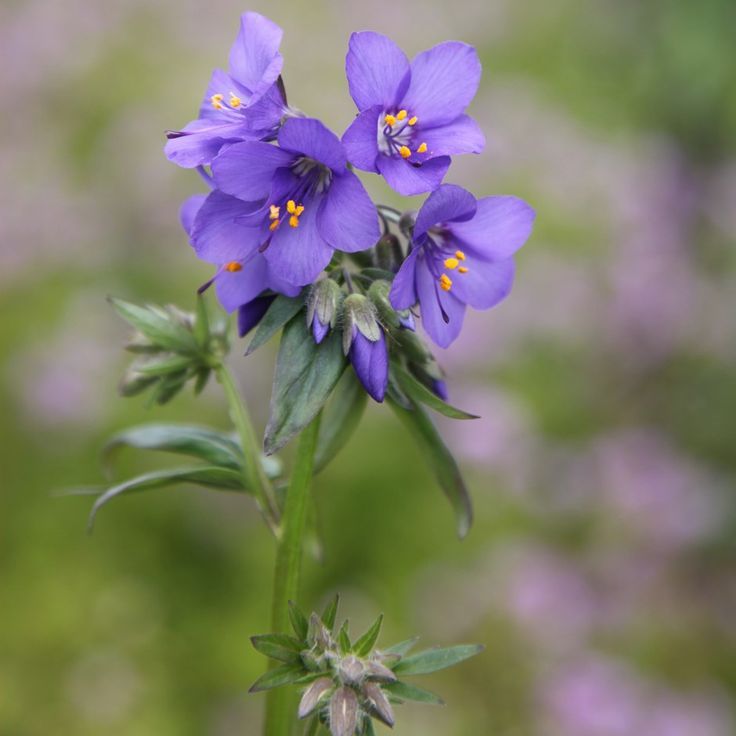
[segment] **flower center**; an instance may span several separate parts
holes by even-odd
[[[456,271],[460,274],[465,274],[469,271],[468,267],[460,264],[466,260],[466,256],[464,252],[460,250],[456,250],[453,256],[448,257],[444,259],[443,264],[446,269],[450,271]],[[445,291],[450,291],[453,283],[451,278],[446,273],[442,273],[439,279],[440,287]]]
[[[405,159],[409,159],[414,155],[425,154],[428,149],[426,142],[422,142],[411,152],[416,137],[416,131],[414,127],[418,121],[418,116],[410,115],[407,110],[403,109],[393,112],[386,112],[379,117],[378,128],[378,149],[386,155],[398,155]],[[419,160],[411,163],[421,163]]]
[[[270,222],[269,227],[269,231],[275,231],[287,216],[290,227],[295,228],[299,227],[299,219],[305,210],[305,206],[302,204],[297,205],[294,199],[289,199],[286,203],[285,207],[286,211],[285,215],[281,216],[281,207],[277,205],[271,204],[269,208],[269,218]]]
[[[229,94],[229,98],[226,102],[224,93],[219,93],[213,94],[210,98],[211,106],[218,111],[224,111],[230,109],[237,110],[244,106],[243,99],[231,91]]]

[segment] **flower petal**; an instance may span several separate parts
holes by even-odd
[[[391,107],[402,98],[409,84],[409,62],[406,56],[394,42],[382,34],[366,31],[352,34],[349,43],[349,48],[346,58],[346,74],[351,95],[359,110],[364,110],[374,105],[380,105],[385,109]]]
[[[261,218],[256,219],[252,218],[253,210],[252,205],[216,190],[209,194],[195,217],[191,233],[192,242],[198,257],[206,261],[220,265],[229,261],[245,259],[259,248],[264,239]]]
[[[414,165],[397,156],[379,155],[376,162],[379,171],[389,185],[400,194],[407,196],[425,193],[434,190],[439,186],[448,170],[451,161],[449,157],[442,156],[428,160],[420,166]]]
[[[496,305],[508,296],[513,284],[515,270],[514,261],[510,258],[505,260],[492,262],[470,259],[464,262],[469,271],[464,273],[452,272],[448,274],[452,280],[451,294],[464,303],[476,309],[488,309]]]
[[[243,337],[255,327],[261,320],[275,298],[272,294],[265,296],[260,296],[242,305],[238,308],[237,323],[239,337]]]
[[[164,153],[170,161],[184,168],[194,168],[201,165],[208,165],[217,155],[225,144],[252,139],[253,133],[243,120],[234,123],[230,121],[218,122],[208,119],[198,119],[187,124],[182,130],[169,133],[169,140],[165,143]]]
[[[426,144],[429,152],[432,156],[474,153],[480,153],[485,145],[485,137],[477,122],[467,115],[461,115],[450,123],[439,125],[429,129],[422,128],[416,131],[417,139]]]
[[[481,66],[476,50],[467,44],[450,40],[417,55],[411,64],[411,82],[401,104],[426,125],[437,125],[450,122],[462,114],[476,93],[481,75]]]
[[[253,300],[263,291],[267,272],[267,266],[265,260],[260,254],[256,254],[253,258],[246,262],[239,271],[232,272],[225,269],[218,273],[215,279],[215,286],[218,299],[226,311],[231,312],[244,304]]]
[[[294,160],[294,154],[272,145],[261,142],[248,142],[231,145],[212,162],[212,168],[215,184],[224,192],[245,201],[257,201],[266,199],[270,194],[273,177],[277,169],[289,166]]]
[[[479,200],[476,215],[470,220],[452,225],[451,230],[461,248],[476,258],[494,261],[507,259],[515,253],[526,241],[531,233],[535,217],[535,210],[523,200],[513,196],[491,196]]]
[[[320,234],[333,248],[346,252],[357,252],[374,246],[380,237],[379,219],[376,208],[367,192],[356,175],[347,170],[342,176],[335,175],[321,203],[317,223]]]
[[[344,148],[335,134],[326,127],[321,121],[310,118],[290,118],[284,124],[279,133],[278,138],[279,145],[284,149],[307,156],[327,166],[334,171],[341,172],[346,167],[347,161]]]
[[[414,227],[414,240],[418,241],[431,228],[441,223],[470,219],[475,214],[477,205],[476,200],[471,193],[459,186],[450,184],[444,184],[431,193],[420,209]]]
[[[378,340],[374,342],[367,339],[360,331],[356,331],[349,353],[350,359],[356,374],[366,391],[375,401],[380,402],[384,400],[388,379],[388,353],[383,330],[380,330],[380,335]]]
[[[180,211],[180,221],[183,228],[187,234],[191,237],[194,223],[197,214],[207,198],[208,194],[195,194],[186,199],[181,206]]]
[[[399,270],[395,275],[389,295],[390,301],[394,309],[401,310],[408,309],[415,305],[417,301],[416,285],[415,287],[417,257],[422,249],[414,247],[402,264]]]
[[[457,337],[461,330],[466,306],[448,292],[444,291],[439,287],[437,278],[432,274],[425,259],[421,259],[417,264],[416,273],[416,286],[420,304],[422,323],[426,332],[437,345],[443,348],[448,347]]]
[[[230,51],[229,60],[231,75],[249,90],[252,96],[259,97],[275,82],[281,72],[283,61],[279,48],[283,34],[282,29],[270,20],[255,12],[248,12],[241,15],[241,24],[239,33]]]
[[[293,229],[286,221],[275,231],[268,247],[264,252],[273,275],[291,284],[305,285],[314,281],[319,274],[328,264],[332,258],[333,250],[325,241],[320,234],[317,227],[317,212],[319,208],[319,200],[312,199],[304,202],[305,209],[299,220],[299,226]]]
[[[384,108],[378,104],[358,114],[354,121],[343,134],[342,141],[346,151],[348,159],[353,165],[360,169],[377,173],[376,161],[378,154],[377,138],[378,134],[378,119]]]

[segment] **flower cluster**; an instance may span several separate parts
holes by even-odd
[[[460,333],[466,306],[488,310],[508,295],[514,276],[513,254],[530,236],[535,212],[522,200],[509,196],[477,198],[459,186],[443,183],[453,155],[481,152],[486,142],[478,124],[464,112],[476,93],[482,69],[475,48],[460,42],[445,42],[419,54],[412,61],[387,37],[370,31],[352,34],[346,60],[347,80],[358,114],[341,139],[320,122],[288,104],[279,49],[283,30],[261,15],[250,12],[242,15],[240,31],[230,53],[228,71],[214,71],[195,121],[167,134],[166,155],[181,167],[197,168],[211,191],[187,199],[180,217],[196,255],[216,267],[214,275],[201,289],[213,285],[224,309],[237,313],[240,336],[267,319],[277,296],[301,300],[307,324],[317,345],[338,330],[342,347],[366,391],[378,402],[391,390],[391,365],[397,361],[439,398],[446,398],[443,377],[422,340],[402,334],[414,331],[417,306],[425,332],[438,346],[447,347]],[[403,213],[373,202],[353,169],[379,174],[400,195],[430,194],[418,213]]]
[[[393,706],[409,701],[439,705],[444,703],[437,695],[403,680],[404,676],[429,674],[455,665],[480,653],[484,647],[475,644],[431,649],[409,655],[418,638],[409,639],[383,650],[375,649],[384,616],[379,616],[369,629],[354,641],[349,637],[347,620],[338,628],[336,624],[339,598],[335,597],[321,616],[313,612],[308,620],[296,605],[290,604],[289,615],[294,635],[280,634],[257,635],[251,638],[254,647],[263,654],[279,663],[255,682],[250,692],[257,692],[290,685],[304,686],[298,709],[298,718],[311,721],[307,733],[315,733],[320,723],[329,729],[331,736],[374,736],[372,718],[392,728],[395,721]]]

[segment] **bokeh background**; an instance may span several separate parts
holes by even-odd
[[[171,166],[162,155],[163,131],[192,119],[212,67],[224,65],[242,10],[259,9],[285,27],[285,78],[291,101],[341,133],[355,112],[342,74],[349,32],[372,28],[390,34],[410,55],[450,37],[476,44],[484,63],[484,80],[471,110],[488,134],[485,153],[457,160],[449,178],[481,194],[516,193],[538,208],[536,233],[521,254],[513,298],[492,312],[472,316],[461,340],[442,356],[454,402],[484,415],[477,423],[442,423],[466,470],[477,508],[477,523],[467,541],[456,540],[448,506],[400,425],[383,407],[372,407],[348,448],[316,482],[325,561],[307,560],[304,605],[316,606],[340,590],[344,612],[357,627],[386,612],[385,644],[418,633],[426,643],[486,642],[486,653],[454,671],[426,678],[421,684],[444,694],[448,708],[404,706],[395,731],[406,736],[728,736],[736,732],[736,565],[733,479],[736,471],[735,277],[736,185],[736,7],[731,0],[514,1],[510,0],[255,2],[172,0],[8,0],[0,6],[0,663],[0,735],[227,736],[258,733],[263,698],[245,693],[266,662],[249,648],[248,635],[267,631],[273,545],[248,500],[190,488],[155,492],[121,500],[102,511],[94,537],[85,536],[87,498],[57,498],[54,490],[103,481],[97,454],[111,431],[147,420],[194,420],[226,427],[225,407],[216,387],[155,411],[116,396],[126,330],[105,304],[106,294],[192,306],[194,290],[210,272],[193,257],[177,222],[178,203],[201,186],[195,174]],[[274,349],[244,360],[236,349],[232,363],[260,423],[266,416]],[[118,478],[155,467],[158,461],[127,452],[117,467]],[[396,203],[382,182],[369,181],[376,199]]]

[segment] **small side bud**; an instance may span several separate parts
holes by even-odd
[[[387,726],[393,727],[395,720],[392,708],[386,696],[381,689],[379,685],[373,682],[366,682],[362,688],[362,692],[372,713]]]
[[[354,338],[354,329],[359,330],[370,342],[377,342],[381,336],[381,329],[376,317],[376,310],[372,302],[362,294],[351,294],[344,299],[344,312],[345,318],[343,330],[343,351],[347,356]]]
[[[407,211],[402,214],[399,223],[399,227],[403,233],[410,233],[413,229],[416,221],[417,215],[417,211]]]
[[[329,693],[333,686],[332,680],[326,677],[322,677],[312,683],[305,691],[301,699],[298,710],[298,716],[301,720],[312,713],[318,705],[321,699]]]
[[[329,723],[331,736],[353,736],[357,726],[359,705],[357,697],[354,691],[350,687],[343,686],[335,691],[330,700],[329,715]]]
[[[324,278],[315,284],[311,290],[307,302],[307,325],[312,328],[315,340],[318,344],[323,340],[330,328],[334,327],[338,317],[339,309],[343,296],[343,292],[336,282],[329,278]]]
[[[368,675],[374,679],[389,682],[393,682],[397,680],[397,678],[393,671],[383,664],[375,660],[367,662],[367,667]]]
[[[359,685],[363,680],[367,673],[366,665],[357,657],[353,655],[349,655],[340,661],[338,668],[338,675],[343,683],[347,685]]]
[[[403,260],[403,254],[399,240],[393,233],[389,233],[381,237],[375,247],[376,259],[376,265],[380,268],[387,271],[397,272]]]
[[[320,618],[316,613],[312,613],[309,620],[309,628],[307,640],[310,644],[315,645],[322,650],[329,649],[332,645],[332,637]]]

